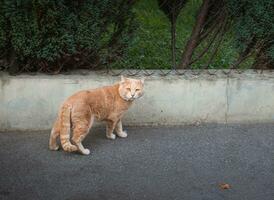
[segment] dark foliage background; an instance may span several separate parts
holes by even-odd
[[[132,9],[135,1],[115,0],[117,1],[107,0],[94,1],[74,0],[70,1],[62,0],[1,0],[0,5],[0,49],[2,60],[10,72],[27,71],[40,71],[57,73],[62,70],[77,68],[92,68],[113,62],[121,57],[126,46],[131,37],[136,25]]]
[[[98,1],[92,0],[59,0],[0,0],[0,68],[11,73],[32,72],[58,73],[64,71],[82,68],[91,69],[117,68],[138,69],[202,69],[239,68],[274,69],[274,0],[138,0],[102,0]]]
[[[240,59],[248,56],[254,56],[254,60],[253,65],[254,68],[261,68],[265,69],[270,68],[274,68],[274,0],[228,0],[227,2],[227,6],[229,13],[233,19],[234,25],[233,27],[237,49],[240,53]]]

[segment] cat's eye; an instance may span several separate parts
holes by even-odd
[[[136,91],[140,91],[140,89],[136,89]]]
[[[129,91],[131,91],[131,88],[125,88]]]

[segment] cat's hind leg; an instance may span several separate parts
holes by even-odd
[[[82,153],[84,155],[88,155],[90,154],[90,150],[84,147],[82,144],[83,139],[84,139],[89,132],[91,126],[92,126],[94,119],[95,118],[91,117],[90,121],[85,120],[79,121],[75,124],[75,128],[73,130],[73,134],[72,141],[77,147],[80,153]]]
[[[49,149],[52,150],[57,150],[59,149],[59,145],[57,143],[57,138],[60,134],[60,131],[59,122],[57,119],[56,122],[55,122],[53,127],[51,131],[49,142]]]

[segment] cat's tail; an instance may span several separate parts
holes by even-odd
[[[61,109],[60,118],[60,126],[61,124],[60,133],[60,141],[62,146],[65,151],[70,152],[77,151],[77,147],[76,146],[71,144],[70,139],[71,118],[71,112],[72,106],[70,105],[63,105]]]

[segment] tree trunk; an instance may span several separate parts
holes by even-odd
[[[200,37],[200,33],[204,24],[208,12],[209,4],[210,0],[203,0],[203,2],[200,8],[199,13],[197,17],[195,25],[192,31],[192,33],[185,47],[181,60],[179,67],[183,69],[187,67],[191,61],[191,60],[194,50],[196,47]]]
[[[265,51],[265,49],[263,49],[259,51],[256,56],[255,61],[252,66],[252,68],[257,69],[273,69],[274,67],[274,63],[271,59],[267,54]]]
[[[20,70],[18,64],[16,60],[16,55],[15,51],[11,48],[9,52],[9,56],[8,61],[9,64],[8,71],[11,75],[14,75]]]
[[[176,53],[175,49],[176,45],[176,20],[174,14],[173,12],[173,14],[171,24],[171,34],[172,38],[171,42],[172,58],[172,65],[173,69],[176,69]]]

